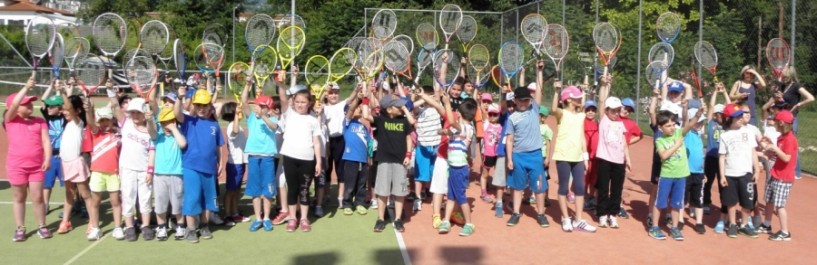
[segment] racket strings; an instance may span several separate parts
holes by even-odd
[[[357,58],[355,51],[349,48],[342,48],[334,53],[329,62],[329,75],[333,82],[338,81],[353,70],[355,62]]]
[[[126,69],[128,80],[132,83],[136,83],[140,85],[150,85],[154,79],[157,70],[155,65],[150,57],[142,56],[136,56],[128,62]]]
[[[666,12],[659,16],[656,22],[656,27],[657,33],[660,39],[665,42],[671,42],[676,38],[680,31],[682,22],[680,16],[672,12]]]
[[[674,49],[670,44],[663,42],[659,42],[652,46],[648,54],[648,58],[650,62],[657,61],[664,61],[667,65],[671,65],[674,59],[675,54]]]
[[[717,53],[715,49],[712,44],[706,41],[700,41],[695,45],[694,52],[696,58],[703,67],[708,68],[717,66],[718,61],[717,57]]]
[[[127,29],[125,21],[122,18],[115,14],[109,13],[98,16],[93,25],[93,36],[99,50],[107,54],[117,54],[124,46],[125,41],[127,37]]]
[[[257,14],[250,18],[247,24],[246,31],[246,41],[252,52],[258,47],[265,45],[269,45],[274,39],[276,31],[274,20],[269,15],[263,14]]]
[[[443,65],[446,65],[445,78],[444,80],[438,80],[443,82],[442,86],[448,87],[452,85],[455,79],[459,76],[461,64],[459,59],[453,51],[449,50],[440,50],[434,55],[433,62],[435,70],[434,73],[439,79],[439,71]]]
[[[421,23],[417,26],[416,33],[418,42],[422,48],[429,51],[434,51],[437,47],[438,41],[438,37],[436,29],[432,24],[425,22]]]
[[[474,17],[469,15],[464,15],[458,29],[456,33],[457,38],[463,43],[468,43],[472,41],[476,36],[478,30],[478,26],[476,21]]]
[[[241,62],[237,62],[230,66],[228,72],[227,85],[231,92],[236,96],[240,95],[246,82],[248,77],[251,73],[249,71],[249,66],[245,63]]]
[[[604,22],[606,23],[601,23],[595,26],[593,34],[594,41],[598,49],[604,53],[610,54],[617,49],[620,42],[618,32],[616,28],[612,24]]]
[[[499,63],[500,67],[505,74],[511,77],[523,66],[524,56],[523,54],[524,52],[522,48],[518,43],[511,41],[502,46],[500,50],[499,57]]]
[[[783,40],[779,38],[775,38],[770,40],[766,48],[766,56],[769,63],[776,70],[781,71],[789,64],[790,60],[791,52],[789,47],[787,43]]]
[[[225,32],[224,28],[221,24],[215,23],[207,26],[203,32],[202,42],[209,43],[213,43],[222,46],[224,45],[224,38],[222,32]]]
[[[166,26],[161,21],[153,20],[146,23],[142,28],[140,32],[140,39],[142,46],[148,53],[153,54],[160,54],[165,48],[169,40],[169,32]]]
[[[77,66],[77,78],[81,84],[91,89],[93,89],[100,85],[104,82],[107,71],[106,68],[102,62],[93,58],[96,56],[89,56],[86,58],[84,58],[78,61]]]
[[[397,26],[397,18],[395,13],[392,10],[382,9],[377,12],[373,18],[372,23],[372,28],[374,37],[383,40],[387,39],[392,36]]]
[[[558,24],[549,24],[548,29],[543,42],[543,46],[545,53],[549,56],[554,60],[560,60],[566,56],[568,52],[569,48],[569,36],[567,31],[562,25]]]
[[[536,13],[525,16],[521,22],[520,28],[523,36],[532,46],[534,50],[538,51],[548,30],[547,29],[548,25],[544,17],[541,14]]]
[[[409,66],[409,54],[407,49],[401,42],[394,40],[387,42],[383,49],[384,49],[385,66],[391,71],[395,73],[405,72]]]
[[[316,55],[309,58],[304,68],[305,72],[306,82],[312,84],[318,84],[322,85],[327,83],[329,77],[328,74],[328,66],[329,62],[328,59],[320,55]]]
[[[478,71],[482,71],[490,65],[490,53],[487,47],[481,44],[476,44],[469,49],[468,56],[469,63],[474,69]]]
[[[447,39],[458,30],[462,21],[462,17],[463,17],[461,8],[459,6],[451,4],[446,4],[442,9],[440,13],[439,22],[440,20],[440,26],[442,30],[446,35]]]
[[[44,57],[49,51],[54,42],[56,31],[52,21],[46,18],[39,17],[31,21],[33,23],[28,27],[28,31],[25,37],[29,52],[36,57]]]
[[[63,39],[61,35],[57,33],[57,37],[54,42],[49,53],[50,61],[52,66],[58,69],[60,68],[64,60],[64,48]]]

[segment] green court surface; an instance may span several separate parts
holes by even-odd
[[[48,226],[54,231],[54,237],[45,241],[36,235],[36,223],[29,203],[26,209],[26,225],[29,237],[27,241],[14,243],[11,239],[15,229],[12,215],[11,192],[8,182],[0,180],[0,236],[6,239],[0,241],[0,264],[193,264],[404,264],[403,257],[395,234],[389,225],[383,233],[373,233],[372,228],[376,219],[376,210],[372,208],[366,216],[357,215],[347,216],[336,210],[336,203],[330,203],[325,217],[318,219],[311,218],[313,226],[312,232],[298,231],[287,233],[284,226],[276,226],[272,232],[248,232],[249,223],[242,223],[232,227],[219,227],[211,226],[214,236],[212,240],[202,240],[197,244],[170,239],[162,242],[156,240],[145,241],[140,237],[137,242],[118,241],[109,236],[113,226],[110,206],[105,200],[102,205],[103,216],[101,225],[105,235],[103,239],[95,242],[87,241],[84,232],[87,227],[87,219],[73,217],[74,231],[59,236],[55,231],[59,223],[58,214],[62,209],[60,203],[64,197],[64,189],[55,187],[51,202],[51,212],[47,217]],[[242,198],[240,209],[246,214],[252,213],[249,198]]]

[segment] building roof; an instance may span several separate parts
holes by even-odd
[[[0,11],[20,11],[42,13],[55,14],[59,14],[67,16],[74,16],[74,14],[63,10],[55,9],[42,6],[34,4],[28,1],[22,1],[16,0],[5,6],[0,7]]]

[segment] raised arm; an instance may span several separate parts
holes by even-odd
[[[117,88],[115,88],[112,79],[108,79],[105,84],[106,89],[111,108],[114,115],[118,122],[123,122],[125,118],[125,113],[121,109],[119,104],[119,100],[116,95]]]
[[[56,79],[52,79],[40,98],[42,100],[44,100],[48,98],[57,81]]]
[[[8,122],[12,120],[17,114],[17,110],[19,107],[21,102],[26,95],[29,89],[35,86],[35,77],[36,76],[32,75],[25,84],[15,96],[10,106],[6,106],[8,110],[4,113],[4,121]],[[51,160],[49,156],[47,160]],[[46,138],[48,135],[46,131]]]
[[[71,101],[65,91],[65,90],[55,88],[58,93],[65,99],[63,102],[63,110],[66,111],[69,117],[69,120],[74,121],[78,121],[78,115],[77,111],[73,108]]]
[[[562,110],[559,106],[560,93],[562,86],[562,85],[561,81],[557,80],[558,81],[554,81],[553,87],[554,87],[553,91],[551,110],[557,121],[560,121],[562,116]]]
[[[97,133],[98,131],[98,127],[95,118],[95,110],[94,105],[92,100],[88,100],[85,104],[86,112],[86,120],[88,124],[88,126],[91,130],[92,133]]]
[[[713,119],[714,117],[714,106],[716,105],[718,90],[714,91],[716,92],[713,92],[710,98],[709,106],[709,110],[707,113],[707,119],[708,121]]]
[[[662,99],[659,94],[658,91],[653,91],[653,94],[649,105],[648,112],[650,120],[649,121],[651,125],[653,125],[657,126],[656,111],[657,106]]]
[[[598,117],[604,115],[606,108],[606,100],[609,96],[610,87],[610,83],[612,78],[609,73],[603,76],[598,80],[600,80],[599,93],[599,97],[598,106],[599,104],[598,112],[601,114],[596,116]]]
[[[174,104],[174,114],[176,118],[176,121],[180,123],[184,122],[184,115],[183,115],[181,99],[178,99]],[[181,97],[182,95],[186,95],[186,91],[187,87],[186,85],[181,85],[180,87],[179,85],[178,93]]]
[[[249,92],[252,86],[253,80],[252,78],[247,78],[245,81],[245,85],[242,91],[241,98],[239,99],[242,101],[238,104],[242,106],[242,108],[238,111],[240,111],[246,116],[250,115],[250,105],[245,103],[247,103],[248,102]],[[282,107],[283,109],[283,104]]]
[[[801,86],[799,90],[798,91],[802,98],[804,98],[803,100],[798,103],[795,104],[791,111],[794,112],[798,111],[801,107],[805,105],[814,101],[814,97],[806,88]]]
[[[536,88],[535,93],[533,97],[537,105],[541,106],[542,104],[542,95],[544,80],[543,69],[544,71],[544,61],[542,60],[537,60],[536,67],[536,84],[537,84]]]

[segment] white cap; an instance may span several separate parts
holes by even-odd
[[[688,109],[687,114],[687,118],[688,120],[692,120],[697,113],[699,109],[695,108],[693,109]],[[707,119],[705,115],[701,115],[699,119],[698,118],[698,122],[702,122]]]
[[[113,117],[113,113],[111,109],[107,107],[102,107],[104,108],[99,108],[95,110],[96,121],[98,122],[102,119],[112,119]]]
[[[340,86],[335,82],[331,82],[329,83],[328,84],[329,88],[333,90],[340,90]]]
[[[725,108],[726,107],[722,104],[716,104],[713,109],[714,111],[714,113],[723,113],[723,112]]]
[[[533,82],[531,83],[526,87],[530,90],[536,90],[538,85],[537,84],[536,82]]]
[[[622,104],[620,99],[616,97],[608,97],[605,101],[605,107],[608,108],[613,109],[622,107]]]
[[[127,110],[125,111],[138,111],[144,113],[145,101],[143,98],[134,98],[129,101]]]
[[[287,88],[286,94],[287,96],[291,96],[302,90],[305,90],[306,88],[305,86],[301,85],[297,85],[293,86],[288,89]]]
[[[505,99],[507,101],[511,101],[515,99],[514,93],[512,92],[508,93],[507,92]]]

